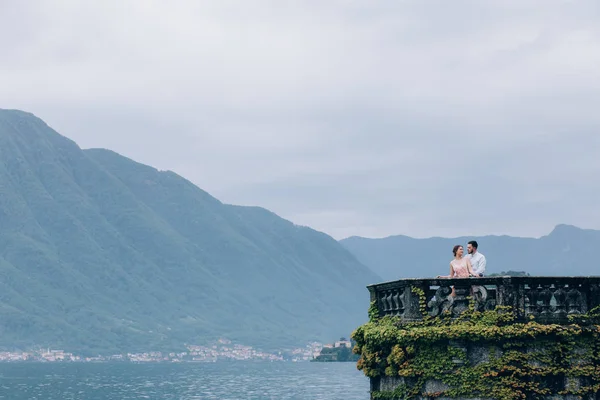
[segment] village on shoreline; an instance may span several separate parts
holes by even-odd
[[[323,349],[330,349],[342,346],[351,346],[347,343],[338,341],[331,344],[323,344],[319,342],[311,342],[302,347],[272,352],[265,352],[246,345],[236,344],[226,339],[220,339],[215,342],[205,346],[197,345],[185,345],[186,351],[176,352],[148,351],[149,352],[90,356],[83,356],[62,350],[57,350],[49,348],[25,351],[0,351],[0,362],[86,362],[90,363],[95,362],[171,363],[196,362],[247,361],[288,362],[306,362],[315,360],[320,356]]]

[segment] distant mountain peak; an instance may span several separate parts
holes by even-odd
[[[6,109],[0,108],[0,114],[11,115],[18,115],[32,117],[38,118],[35,115],[29,112],[24,111],[16,109]]]
[[[47,125],[43,120],[32,113],[16,109],[0,109],[0,120],[11,120],[16,121],[21,120],[25,120],[46,126]]]
[[[75,142],[57,132],[44,121],[32,113],[20,110],[12,109],[0,109],[0,139],[9,140],[17,140],[21,141],[22,147],[31,149],[33,144],[50,143],[56,146],[80,150]],[[7,146],[5,142],[4,146]]]
[[[580,228],[574,225],[568,224],[564,224],[564,223],[562,224],[557,224],[554,229],[554,230],[567,229],[582,230],[582,228]]]
[[[565,224],[559,224],[555,226],[555,228],[547,235],[549,236],[560,235],[568,235],[581,232],[585,230],[584,229],[577,227],[573,225]]]
[[[339,240],[340,242],[355,241],[360,241],[369,240],[376,241],[385,240],[408,239],[413,239],[415,238],[405,235],[399,234],[397,235],[393,235],[382,237],[365,237],[357,235],[353,235]]]

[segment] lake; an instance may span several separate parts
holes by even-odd
[[[0,364],[0,399],[20,400],[119,399],[245,399],[368,400],[369,381],[361,372],[356,370],[355,363],[219,362],[215,363],[148,364],[112,363],[6,363]]]

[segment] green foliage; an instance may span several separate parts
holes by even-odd
[[[378,320],[380,316],[379,317],[379,312],[376,301],[372,301],[368,310],[368,314],[369,320],[370,322],[374,322]]]
[[[26,348],[37,345],[87,353],[179,349],[186,343],[199,343],[221,337],[265,348],[302,344],[310,340],[324,340],[347,333],[364,320],[365,286],[380,279],[358,262],[331,237],[305,227],[297,226],[264,209],[223,204],[180,176],[140,164],[107,150],[82,150],[73,142],[59,135],[40,120],[23,112],[0,110],[0,348]]]
[[[498,307],[495,311],[478,312],[472,307],[457,319],[445,317],[426,317],[423,321],[401,324],[398,318],[387,316],[367,323],[353,331],[352,338],[357,342],[353,352],[361,356],[356,367],[370,377],[394,376],[405,379],[393,392],[374,392],[373,399],[410,399],[419,395],[435,397],[483,397],[507,400],[533,398],[553,393],[554,389],[547,383],[573,377],[587,378],[589,383],[581,387],[571,385],[557,393],[581,396],[600,390],[600,327],[597,323],[598,310],[593,310],[587,315],[576,319],[586,323],[566,325],[546,325],[535,322],[516,323],[509,307]],[[471,362],[467,356],[466,347],[468,343],[489,349],[489,355],[477,363]],[[445,389],[437,393],[424,393],[425,384],[429,379],[443,382]]]
[[[518,277],[523,276],[530,276],[530,274],[524,271],[516,271],[511,270],[507,271],[503,271],[499,273],[493,273],[486,276],[488,277],[507,276],[514,276]]]
[[[352,349],[344,346],[329,348],[323,348],[318,356],[313,361],[320,362],[356,362],[359,360],[359,356],[353,353]]]
[[[600,306],[597,306],[585,314],[579,314],[567,315],[570,322],[579,324],[588,325],[600,325]]]

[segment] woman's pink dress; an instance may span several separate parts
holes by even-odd
[[[452,260],[451,263],[454,273],[454,277],[460,278],[469,277],[469,273],[467,263],[467,259],[463,257],[459,260]]]

